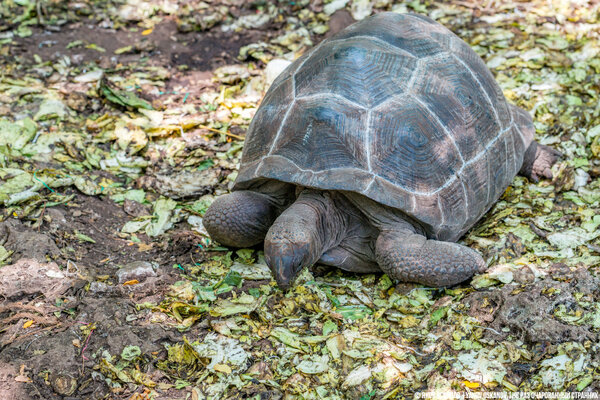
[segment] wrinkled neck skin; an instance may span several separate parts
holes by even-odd
[[[381,232],[386,231],[396,231],[426,235],[426,231],[417,223],[413,221],[409,217],[399,210],[386,206],[357,193],[351,192],[344,192],[345,197],[352,203],[355,208],[360,210],[367,218],[372,225]]]
[[[342,196],[334,192],[326,192],[304,188],[300,193],[296,201],[279,216],[270,229],[265,239],[265,258],[275,277],[280,288],[285,289],[289,288],[300,271],[304,268],[317,262],[324,252],[338,245],[346,235],[349,223],[349,216],[344,210],[344,205],[351,207],[353,206]]]
[[[286,209],[289,205],[293,203],[296,198],[296,186],[292,184],[269,179],[270,180],[261,180],[256,182],[245,189],[261,194],[273,205],[279,210],[279,213]]]

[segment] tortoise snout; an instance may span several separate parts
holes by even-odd
[[[275,241],[275,242],[267,240],[265,243],[265,259],[279,287],[283,290],[289,289],[298,275],[306,264],[306,259],[309,252],[308,245],[304,244]]]

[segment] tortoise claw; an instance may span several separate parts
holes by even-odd
[[[557,162],[560,157],[562,157],[562,153],[548,146],[538,144],[536,151],[536,157],[534,163],[533,162],[532,175],[539,177],[544,177],[548,179],[552,179],[553,175],[551,169],[552,166]]]
[[[541,145],[534,141],[527,150],[524,156],[523,166],[520,173],[536,183],[542,178],[552,179],[553,175],[551,169],[554,164],[563,156],[562,153],[546,145]]]

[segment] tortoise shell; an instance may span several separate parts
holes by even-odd
[[[321,43],[290,65],[272,84],[250,125],[234,190],[249,188],[259,180],[273,179],[313,188],[354,192],[401,211],[419,222],[431,237],[440,240],[456,240],[474,224],[502,194],[520,169],[525,151],[533,139],[533,125],[530,116],[523,110],[508,104],[500,88],[482,60],[467,44],[443,26],[424,16],[413,14],[381,13],[356,23]]]

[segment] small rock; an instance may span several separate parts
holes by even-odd
[[[144,205],[133,200],[125,199],[123,204],[123,208],[125,212],[129,215],[134,217],[138,217],[150,214],[149,209]]]
[[[69,375],[59,374],[57,375],[52,375],[50,379],[52,387],[56,393],[65,396],[69,396],[73,394],[76,390],[78,386],[78,383],[76,379]]]
[[[265,74],[265,82],[267,86],[270,86],[277,77],[279,75],[291,64],[291,61],[286,60],[282,59],[272,59],[267,65],[264,72]]]
[[[522,267],[517,269],[514,273],[514,280],[519,283],[522,284],[526,284],[533,283],[535,280],[535,273],[528,266],[524,266]]]
[[[95,294],[106,293],[110,291],[111,290],[110,286],[103,282],[93,281],[90,285],[89,289],[90,293]]]
[[[349,0],[335,0],[323,6],[323,12],[328,15],[331,15],[338,10],[339,10],[345,7]]]
[[[259,380],[269,380],[273,379],[273,375],[267,363],[261,361],[257,362],[250,367],[246,373],[247,374],[252,376]]]
[[[50,218],[50,222],[51,226],[59,227],[67,225],[67,221],[62,211],[56,208],[47,208],[45,212],[45,215]]]
[[[61,271],[56,263],[41,263],[33,259],[22,258],[13,264],[4,266],[0,270],[0,296],[3,300],[17,298],[42,294],[48,301],[53,301],[64,294],[71,286],[71,280]]]
[[[144,261],[135,261],[126,265],[122,268],[116,272],[119,283],[122,284],[128,281],[133,280],[137,280],[140,282],[144,281],[148,277],[153,277],[157,276],[155,269],[159,266],[155,263]]]
[[[329,37],[337,33],[353,23],[356,22],[352,16],[351,13],[344,9],[341,9],[332,14],[329,23],[329,30],[326,36]]]
[[[0,240],[4,241],[4,247],[8,250],[14,252],[12,259],[14,263],[22,258],[27,258],[34,259],[42,263],[47,261],[47,257],[55,258],[62,254],[50,236],[37,232],[15,219],[9,219],[0,223]]]

